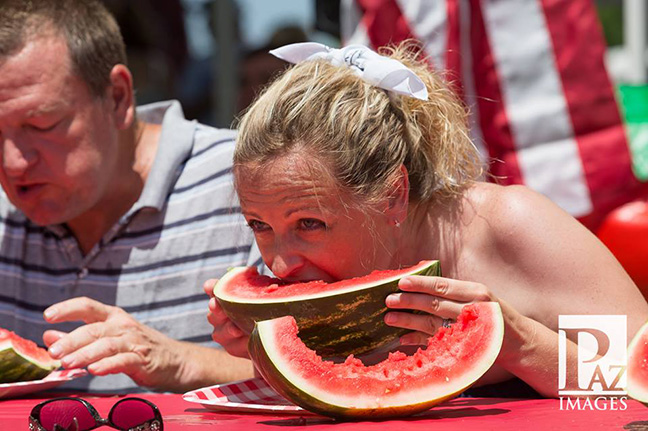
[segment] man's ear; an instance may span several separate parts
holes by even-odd
[[[133,84],[132,76],[128,68],[122,64],[117,64],[112,69],[110,73],[110,78],[111,84],[107,90],[107,97],[113,112],[115,123],[118,129],[123,130],[128,129],[132,124],[134,120],[135,110],[135,106]]]
[[[394,175],[391,188],[389,195],[387,208],[385,213],[388,217],[390,221],[401,223],[406,219],[409,205],[409,177],[407,169],[403,164],[400,168]]]

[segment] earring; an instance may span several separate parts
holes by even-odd
[[[401,224],[397,219],[394,219],[394,225],[396,228],[400,228]]]

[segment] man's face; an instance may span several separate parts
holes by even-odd
[[[118,134],[111,111],[109,98],[97,98],[92,96],[84,82],[73,73],[67,47],[62,37],[50,36],[33,38],[18,52],[0,61],[0,183],[13,204],[25,213],[28,218],[40,225],[64,223],[80,217],[100,204],[114,178],[115,166],[119,154]]]

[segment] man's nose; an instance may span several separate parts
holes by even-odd
[[[37,159],[37,155],[35,151],[27,146],[19,143],[18,139],[10,137],[4,137],[2,141],[2,162],[4,171],[8,177],[19,177],[23,175],[31,165],[35,163]]]

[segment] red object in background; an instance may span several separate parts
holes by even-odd
[[[484,157],[495,160],[487,165],[499,184],[524,184],[546,196],[574,216],[589,229],[596,232],[605,216],[617,207],[640,197],[645,184],[639,183],[632,170],[632,161],[623,120],[617,105],[614,85],[605,68],[606,45],[594,2],[586,0],[493,1],[489,0],[356,0],[341,2],[344,44],[369,42],[375,48],[413,38],[422,44],[424,53],[434,68],[441,70],[470,109],[471,136]]]
[[[638,200],[623,205],[609,213],[598,230],[597,235],[616,257],[635,282],[647,300],[648,298],[648,200]]]

